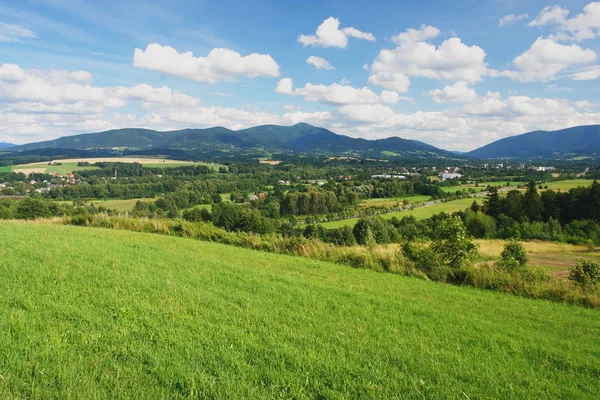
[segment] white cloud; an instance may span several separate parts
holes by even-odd
[[[393,91],[391,91],[383,90],[381,93],[380,98],[383,103],[388,104],[394,104],[398,103],[399,99],[399,96],[397,92]]]
[[[506,15],[500,19],[498,23],[500,27],[503,27],[507,25],[520,20],[527,19],[529,18],[528,14],[524,13],[525,14],[510,14]]]
[[[280,76],[279,66],[269,54],[251,54],[243,56],[236,52],[225,48],[215,48],[205,57],[194,57],[192,52],[179,53],[175,48],[154,43],[147,46],[146,50],[136,48],[134,52],[134,66],[143,69],[154,70],[164,74],[205,83],[216,83],[222,81],[232,81],[240,77],[276,77]]]
[[[419,42],[428,40],[437,37],[441,33],[439,29],[435,27],[426,25],[421,25],[420,29],[408,28],[406,31],[392,37],[392,41],[397,43],[412,42]]]
[[[544,7],[540,12],[528,25],[529,27],[546,25],[552,23],[560,23],[565,20],[570,11],[558,5]]]
[[[351,37],[371,41],[375,41],[374,35],[370,33],[359,31],[358,29],[351,27],[340,29],[339,30],[340,22],[337,18],[329,17],[318,26],[315,35],[299,35],[297,41],[306,46],[333,47],[346,48],[348,43],[348,38]]]
[[[37,35],[32,31],[26,28],[13,24],[0,23],[0,42],[20,42],[24,39],[28,39],[37,38]]]
[[[447,85],[442,89],[438,89],[432,90],[428,93],[432,98],[434,102],[439,103],[468,102],[475,98],[477,95],[474,89],[468,87],[467,83],[463,81],[459,81],[451,85]]]
[[[349,85],[351,83],[348,79],[344,77],[345,78],[343,78],[338,82],[342,85]]]
[[[368,79],[368,83],[382,87],[386,89],[395,91],[400,92],[407,92],[410,85],[410,81],[408,77],[402,73],[394,73],[376,72],[378,73],[371,74]]]
[[[544,82],[558,78],[557,74],[570,66],[594,61],[597,58],[595,52],[589,49],[584,49],[575,44],[569,45],[562,45],[550,39],[545,39],[540,37],[532,44],[530,48],[513,60],[513,63],[519,70],[508,70],[501,72],[501,75],[524,82]]]
[[[600,78],[600,66],[594,66],[585,69],[572,75],[571,74],[571,79],[576,80],[592,80]]]
[[[318,126],[322,126],[326,124],[334,118],[330,112],[326,111],[313,112],[309,112],[293,111],[295,112],[286,113],[282,116],[288,121],[292,124],[296,124],[302,122],[309,123]]]
[[[291,78],[282,78],[279,82],[276,88],[277,93],[303,97],[306,101],[313,102],[319,102],[333,105],[356,104],[375,104],[380,102],[379,96],[366,87],[358,89],[351,86],[346,86],[335,83],[328,86],[324,85],[315,85],[311,83],[307,83],[304,87],[293,89],[293,82]]]
[[[372,74],[380,73],[424,77],[440,80],[449,80],[453,81],[460,80],[472,83],[481,81],[484,75],[495,75],[494,71],[489,70],[485,61],[486,53],[476,45],[468,46],[463,43],[460,38],[449,38],[438,47],[424,41],[438,36],[440,32],[437,28],[429,26],[421,26],[420,30],[410,29],[392,38],[398,45],[395,49],[382,49],[371,66]]]
[[[576,101],[575,103],[576,107],[582,109],[586,111],[592,111],[595,107],[595,105],[590,102],[586,100],[584,101]]]
[[[314,66],[318,69],[332,70],[336,70],[335,69],[326,59],[319,57],[315,56],[311,56],[307,58],[306,62]]]
[[[569,10],[557,5],[544,7],[535,19],[530,22],[528,26],[540,26],[552,24],[557,26],[559,32],[555,37],[561,40],[571,40],[580,41],[594,38],[600,36],[600,2],[592,2],[583,7],[583,12],[571,18],[568,18]]]
[[[338,109],[339,113],[355,121],[371,123],[378,122],[383,122],[395,116],[395,114],[393,110],[387,106],[380,104],[351,104],[342,106]]]

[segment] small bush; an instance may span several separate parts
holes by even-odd
[[[584,260],[580,260],[575,267],[570,270],[569,279],[577,282],[581,284],[594,284],[600,282],[600,270],[598,264],[594,262]]]
[[[502,261],[502,265],[509,269],[513,269],[525,266],[529,260],[526,252],[524,248],[521,243],[515,240],[510,240],[506,242],[503,252],[501,253]]]

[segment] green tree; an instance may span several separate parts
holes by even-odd
[[[442,221],[436,230],[435,235],[435,239],[432,241],[431,248],[441,259],[444,264],[455,271],[461,269],[477,255],[478,246],[473,241],[472,237],[468,233],[466,228],[462,221],[459,217],[451,217]]]

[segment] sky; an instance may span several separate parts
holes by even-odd
[[[600,124],[600,2],[529,0],[404,0],[400,1],[312,0],[297,1],[237,0],[204,1],[190,0],[3,0],[0,4],[0,141],[21,144],[69,135],[129,127],[141,127],[159,130],[221,126],[237,129],[266,124],[292,125],[303,121],[348,136],[376,139],[394,136],[419,140],[448,150],[467,151],[505,137],[536,130],[555,130],[577,125]]]

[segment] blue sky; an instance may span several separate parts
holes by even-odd
[[[420,140],[451,150],[469,150],[500,138],[538,129],[558,129],[574,125],[600,123],[600,2],[494,1],[222,1],[4,0],[0,5],[0,141],[23,143],[79,133],[135,126],[162,130],[220,125],[235,129],[270,123],[288,125],[305,121],[346,135],[371,139],[396,136]]]

